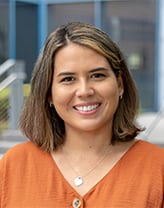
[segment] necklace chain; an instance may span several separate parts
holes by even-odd
[[[93,167],[88,171],[87,172],[87,173],[82,176],[73,168],[73,166],[67,158],[66,156],[65,158],[65,154],[63,154],[65,159],[70,167],[77,176],[74,180],[74,184],[75,186],[79,186],[83,184],[84,182],[84,178],[87,176],[99,166],[106,157],[112,150],[112,148],[108,153],[108,145],[107,148],[105,148],[103,155],[94,166],[95,167]],[[63,147],[62,149],[63,153],[64,153]]]

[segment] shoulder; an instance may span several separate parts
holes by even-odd
[[[160,154],[164,154],[164,148],[161,147],[157,145],[144,140],[137,140],[136,143],[137,148],[140,148],[138,149],[143,150],[147,152],[148,151],[149,153],[150,150],[154,152],[156,152]]]
[[[26,163],[29,159],[41,157],[43,155],[47,153],[45,152],[41,149],[31,142],[30,141],[28,142],[24,142],[17,145],[16,145],[8,150],[1,159],[0,162],[1,163],[8,162],[17,163],[17,166],[19,162],[26,161]]]
[[[145,162],[146,160],[150,161],[160,163],[164,166],[164,148],[161,147],[155,144],[153,144],[147,141],[141,140],[137,140],[133,148],[132,147],[134,154],[135,152],[136,157],[140,158],[140,159],[142,158]]]
[[[19,154],[23,155],[21,154],[26,154],[28,152],[32,150],[32,151],[36,151],[37,149],[36,144],[35,146],[32,142],[28,141],[26,142],[24,142],[16,145],[8,150],[4,155],[4,157],[12,155],[13,156],[18,156]]]

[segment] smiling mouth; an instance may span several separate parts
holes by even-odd
[[[84,106],[86,105],[82,106],[75,106],[74,108],[79,111],[86,112],[92,111],[96,109],[101,105],[99,104],[95,104],[93,105],[88,105]]]

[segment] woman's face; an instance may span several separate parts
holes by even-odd
[[[55,57],[54,73],[53,77],[52,90],[52,96],[51,100],[53,103],[56,110],[60,117],[64,120],[66,132],[70,128],[75,130],[82,131],[96,131],[107,126],[112,128],[113,117],[118,105],[119,100],[119,96],[122,92],[123,88],[122,81],[121,77],[116,78],[106,58],[101,55],[93,50],[84,46],[81,46],[77,44],[71,43],[66,46],[58,51]]]

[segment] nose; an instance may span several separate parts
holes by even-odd
[[[93,95],[94,94],[94,90],[93,86],[91,86],[88,82],[84,81],[82,81],[78,86],[77,90],[76,91],[76,96],[81,97],[88,97]]]

